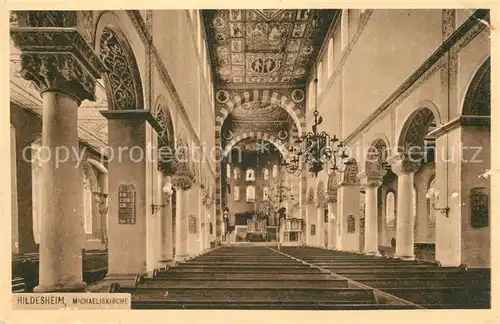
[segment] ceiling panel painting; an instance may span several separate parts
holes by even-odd
[[[203,10],[203,15],[208,36],[211,58],[216,82],[220,85],[245,84],[301,85],[306,82],[309,72],[331,24],[338,14],[338,10],[334,9],[323,10],[305,9],[231,9],[229,10]]]

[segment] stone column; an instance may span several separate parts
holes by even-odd
[[[181,186],[174,185],[176,189],[176,245],[175,260],[181,260],[188,256],[188,242],[187,238],[188,234],[188,226],[187,203],[187,190]]]
[[[176,212],[175,219],[176,217],[175,230],[175,260],[181,260],[185,258],[189,255],[189,242],[188,238],[189,234],[188,223],[188,214],[189,210],[188,201],[188,194],[194,180],[194,176],[193,172],[189,170],[187,163],[181,163],[177,168],[177,170],[172,178],[172,185],[174,186],[176,193]]]
[[[337,212],[337,199],[336,194],[335,192],[335,196],[330,196],[327,207],[329,216],[328,223],[328,249],[334,250],[337,249],[337,220],[338,218],[336,214]]]
[[[324,248],[324,236],[323,238],[324,232],[324,208],[322,203],[318,203],[317,206],[317,219],[316,224],[317,222],[316,229],[316,246],[322,248]]]
[[[172,185],[170,175],[164,178],[164,188],[165,201],[166,205],[161,211],[161,227],[162,231],[161,250],[161,259],[158,261],[161,263],[168,262],[173,260],[173,234],[172,206],[172,196],[173,192],[171,189]]]
[[[378,222],[377,189],[382,183],[381,179],[377,177],[373,178],[370,177],[365,174],[361,174],[360,178],[361,180],[361,184],[365,189],[365,229],[364,252],[368,255],[380,256],[378,245]]]
[[[28,26],[23,28],[11,27],[11,35],[16,47],[20,49],[21,65],[20,74],[26,79],[34,82],[40,91],[43,103],[41,164],[41,176],[44,187],[41,201],[42,211],[42,228],[40,240],[39,285],[35,288],[35,292],[84,291],[86,286],[82,278],[83,219],[82,214],[83,207],[82,182],[78,166],[79,141],[77,132],[78,108],[83,100],[95,101],[95,81],[104,69],[92,50],[74,28],[62,25],[51,30]],[[69,15],[73,17],[77,13],[61,11],[59,15]],[[53,50],[64,44],[59,42],[64,42],[65,52]],[[30,14],[27,12],[16,12],[17,17]],[[49,17],[52,12],[40,13]]]
[[[407,160],[404,156],[400,156],[399,155],[389,159],[392,171],[398,176],[397,185],[397,195],[396,244],[396,248],[395,257],[405,260],[415,260],[414,249],[414,222],[413,213],[412,194],[414,186],[414,174],[420,166],[420,163]]]
[[[312,246],[314,245],[314,241],[312,236],[311,235],[311,225],[315,223],[312,220],[314,216],[313,214],[314,208],[314,206],[310,203],[306,205],[305,222],[305,242],[307,246]]]

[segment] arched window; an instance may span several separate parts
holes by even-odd
[[[41,168],[41,146],[39,141],[35,141],[31,146],[32,161],[32,212],[33,230],[34,240],[36,244],[40,244],[40,237],[42,229],[42,210],[41,199],[42,195]]]
[[[240,170],[239,168],[235,168],[233,171],[233,176],[235,180],[241,179],[240,178]]]
[[[227,164],[226,169],[226,178],[229,179],[231,178],[231,168],[229,164]]]
[[[247,202],[250,202],[255,201],[255,187],[253,186],[247,186],[246,191],[246,198]]]
[[[267,168],[264,168],[263,171],[263,176],[264,180],[268,180],[269,178],[269,172]]]
[[[89,180],[87,176],[84,176],[83,183],[83,208],[84,226],[85,234],[91,234],[93,233],[92,228],[92,220],[93,216],[92,207],[92,194]]]
[[[234,189],[234,199],[235,201],[239,201],[240,199],[240,190],[239,186],[235,186]]]
[[[428,206],[428,224],[431,225],[435,225],[436,221],[437,212],[440,212],[438,211],[432,207],[430,198],[427,202]],[[436,189],[436,183],[435,178],[433,178],[429,185],[428,190],[429,193],[434,192]]]
[[[277,165],[273,165],[272,173],[272,177],[275,178],[278,176],[278,169]]]
[[[246,172],[246,176],[245,180],[248,181],[255,181],[255,171],[252,169],[247,169]]]
[[[328,55],[327,59],[328,65],[327,63],[328,69],[328,75],[329,79],[332,75],[333,73],[333,63],[334,59],[333,44],[333,38],[331,38],[329,39],[328,48]]]
[[[267,186],[263,188],[263,200],[266,201],[269,199],[269,189]]]
[[[395,225],[396,218],[395,213],[395,196],[393,192],[389,192],[386,197],[386,223],[387,227],[394,227]]]

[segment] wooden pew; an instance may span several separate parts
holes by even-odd
[[[25,291],[30,292],[38,285],[39,259],[39,255],[36,253],[29,253],[31,254],[13,256],[12,263],[12,278],[23,278],[25,285]],[[104,279],[107,272],[107,251],[87,251],[83,253],[82,269],[83,273],[82,273],[84,281],[88,283],[92,283]]]

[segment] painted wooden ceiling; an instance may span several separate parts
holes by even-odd
[[[216,84],[229,85],[255,84],[260,85],[302,85],[306,82],[309,72],[332,22],[338,13],[336,9],[321,10],[309,9],[254,9],[248,10],[236,9],[226,10],[203,10],[211,61]]]

